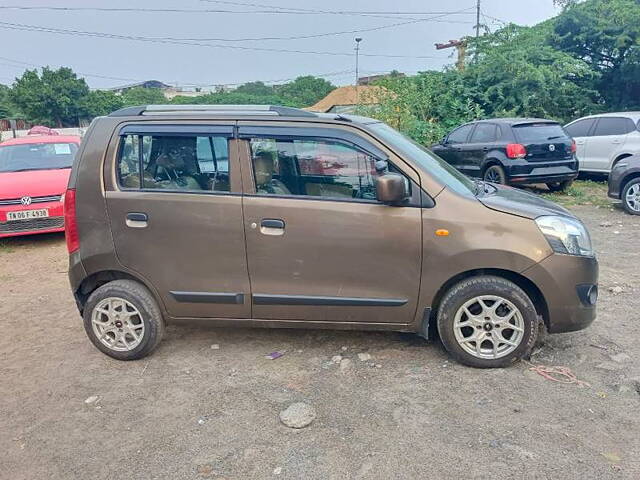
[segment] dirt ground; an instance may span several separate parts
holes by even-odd
[[[66,252],[63,235],[43,235],[0,242],[0,477],[4,479],[247,479],[258,478],[317,479],[465,478],[470,479],[640,479],[640,298],[640,250],[637,245],[640,222],[619,210],[593,207],[572,207],[590,228],[601,265],[601,297],[597,321],[586,331],[549,337],[544,346],[531,357],[532,364],[567,366],[585,385],[555,383],[534,372],[524,361],[508,369],[475,370],[452,363],[439,343],[428,344],[415,336],[389,333],[240,329],[217,329],[203,325],[171,326],[157,352],[145,360],[126,363],[112,360],[95,349],[86,338],[67,283]],[[291,430],[279,423],[279,412],[295,401],[305,401],[317,410],[317,420],[304,430]],[[353,360],[342,368],[330,360],[335,354]],[[283,357],[269,361],[264,355],[274,351],[287,351]],[[359,361],[357,353],[370,353],[372,361]]]

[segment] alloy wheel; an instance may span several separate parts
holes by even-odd
[[[94,307],[91,319],[93,331],[99,341],[108,348],[112,350],[121,352],[133,350],[140,344],[144,336],[145,328],[143,319],[138,309],[132,303],[122,298],[114,297],[110,297],[102,300]]]
[[[513,352],[521,343],[524,336],[525,326],[522,314],[518,308],[510,301],[499,296],[491,295],[485,295],[472,298],[463,304],[458,310],[454,318],[454,332],[455,338],[461,348],[474,357],[482,359],[496,359],[504,357]]]
[[[625,201],[631,210],[636,212],[640,212],[640,184],[636,183],[630,187],[627,191],[625,195]]]

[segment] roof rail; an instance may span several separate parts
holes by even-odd
[[[309,112],[301,109],[290,107],[270,105],[212,105],[188,104],[186,105],[151,105],[127,107],[113,112],[108,116],[113,117],[136,116],[146,115],[181,114],[241,114],[274,115],[296,117],[316,117],[315,113]]]

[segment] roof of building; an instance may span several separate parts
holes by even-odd
[[[145,80],[147,81],[142,81],[129,84],[123,85],[107,88],[104,90],[116,91],[129,89],[138,87],[147,88],[170,88],[171,86],[157,80]]]
[[[337,88],[329,93],[329,94],[314,105],[310,107],[305,108],[305,110],[324,113],[329,111],[335,106],[353,105],[362,104],[366,105],[378,103],[383,95],[386,91],[383,87],[377,86],[363,86],[357,86],[357,92],[355,86],[345,86]]]

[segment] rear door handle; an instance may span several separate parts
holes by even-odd
[[[489,151],[489,147],[484,147],[483,146],[482,151],[487,152]]]
[[[276,236],[283,235],[285,230],[285,222],[280,219],[263,219],[260,224],[260,232],[265,235],[274,235]]]
[[[134,212],[129,212],[126,216],[126,225],[131,228],[143,228],[147,227],[148,223],[148,217],[146,213]]]

